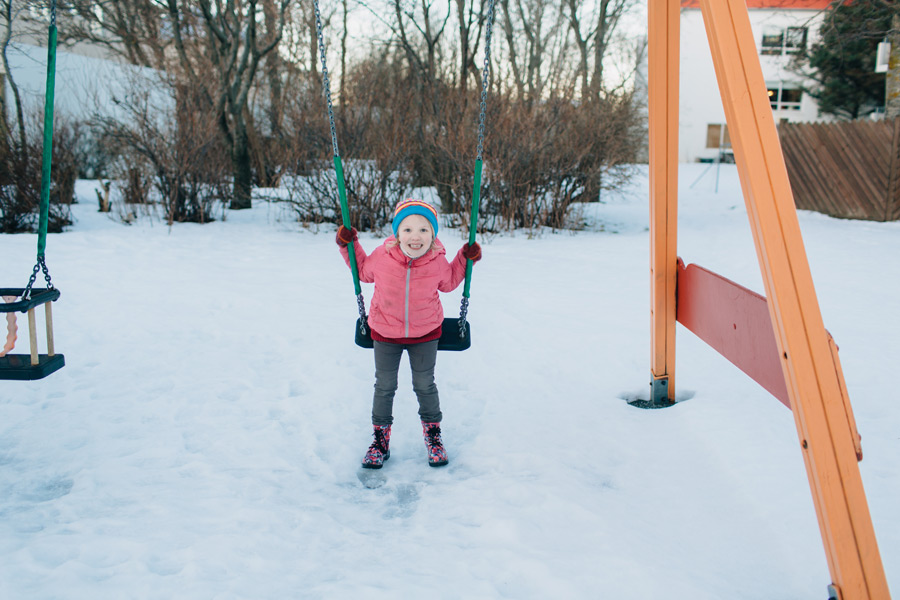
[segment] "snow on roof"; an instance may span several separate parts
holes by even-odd
[[[749,9],[776,9],[799,10],[823,10],[828,8],[833,0],[746,0],[746,4]],[[700,8],[700,4],[699,0],[681,0],[681,8]]]

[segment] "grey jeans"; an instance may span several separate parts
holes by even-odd
[[[434,372],[436,363],[438,340],[414,344],[396,344],[374,341],[374,356],[376,372],[372,414],[372,424],[377,425],[389,425],[393,423],[392,409],[394,396],[398,386],[398,372],[403,350],[407,351],[412,374],[413,389],[418,399],[420,419],[424,422],[440,422],[442,418],[438,392],[434,379]]]

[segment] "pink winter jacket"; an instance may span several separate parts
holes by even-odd
[[[375,283],[368,319],[369,326],[384,338],[397,339],[422,337],[436,330],[443,322],[443,311],[438,292],[449,292],[457,288],[465,277],[466,261],[461,248],[451,263],[446,258],[446,250],[439,240],[435,240],[435,247],[419,258],[409,259],[403,253],[392,235],[368,256],[357,240],[354,245],[360,280],[367,283]],[[340,251],[349,267],[349,251],[343,246]]]

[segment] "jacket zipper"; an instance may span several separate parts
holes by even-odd
[[[411,267],[414,259],[409,259],[407,263],[405,298],[404,313],[404,337],[409,338],[409,313],[410,291],[410,287]]]

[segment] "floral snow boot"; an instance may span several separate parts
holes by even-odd
[[[436,467],[448,464],[448,456],[441,439],[441,434],[440,423],[430,423],[422,422],[423,428],[423,433],[428,456],[429,466]]]
[[[366,454],[362,463],[362,468],[374,469],[378,469],[382,468],[384,461],[388,459],[390,455],[389,446],[391,431],[391,425],[380,426],[374,424],[374,441],[370,446]]]

